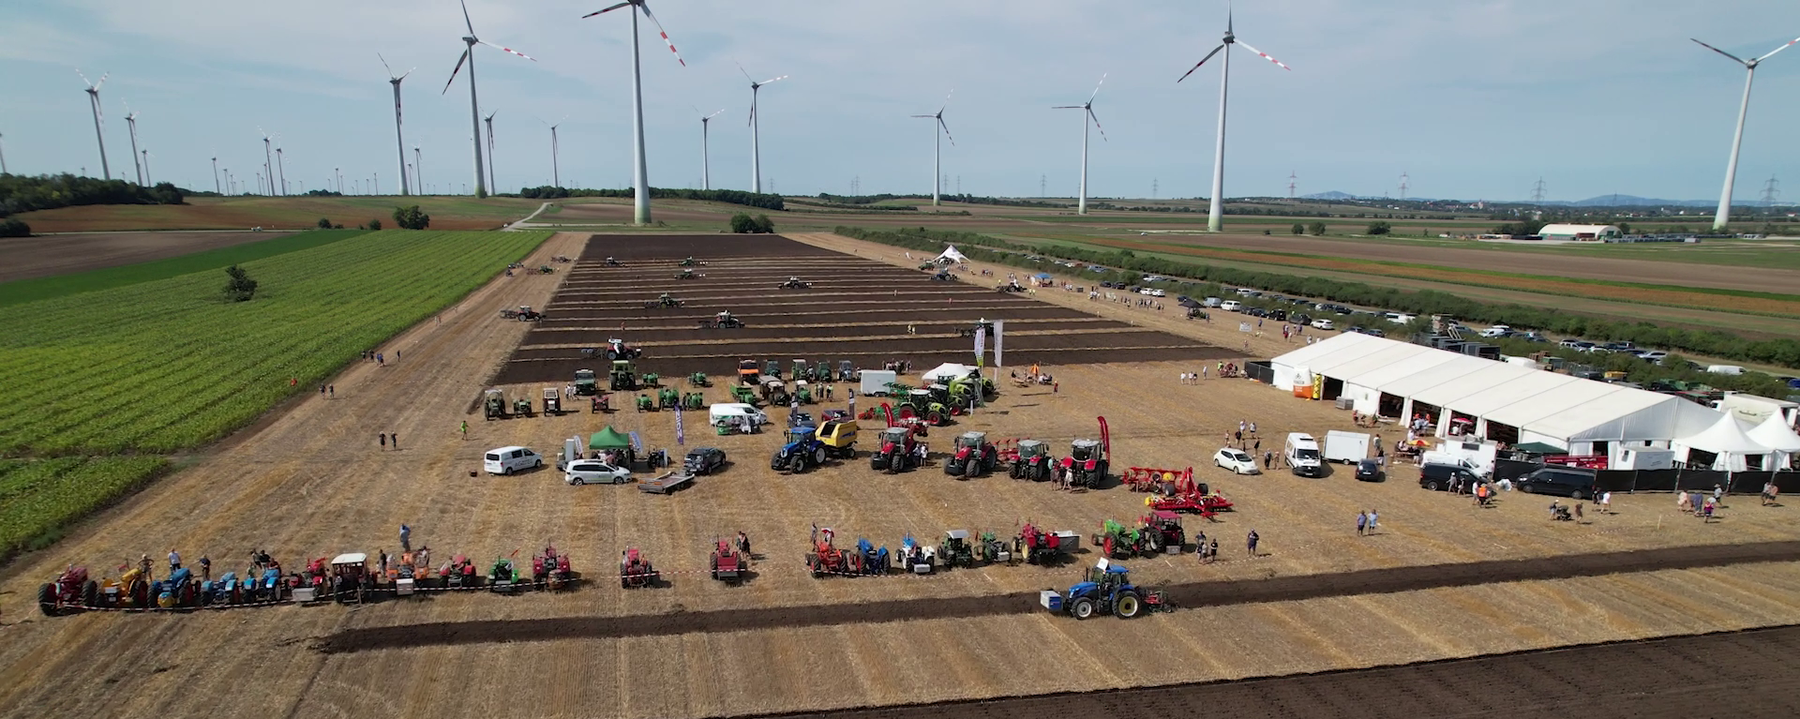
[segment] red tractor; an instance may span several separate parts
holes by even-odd
[[[920,466],[921,461],[918,450],[919,446],[914,439],[914,433],[905,427],[889,427],[882,430],[878,438],[875,449],[870,456],[871,468],[889,473],[895,473]]]
[[[956,437],[952,455],[944,460],[944,473],[959,479],[966,479],[991,473],[998,465],[998,455],[995,445],[986,441],[986,433],[971,430]]]
[[[711,576],[716,580],[732,583],[739,581],[746,568],[746,557],[728,539],[720,539],[716,541],[710,560]]]
[[[1180,553],[1184,547],[1186,535],[1178,514],[1164,510],[1155,510],[1141,518],[1142,526],[1139,531],[1141,549],[1145,554],[1168,553]]]
[[[653,587],[658,575],[649,561],[643,556],[638,548],[632,546],[623,552],[620,564],[620,576],[622,588],[638,588]]]
[[[814,542],[813,551],[806,556],[806,563],[814,578],[829,574],[847,575],[851,573],[849,550],[840,550],[834,547],[833,542],[834,532],[829,528],[821,528]]]
[[[1077,439],[1072,442],[1071,455],[1062,459],[1060,463],[1060,471],[1071,487],[1088,488],[1098,488],[1104,485],[1107,477],[1110,457],[1110,436],[1105,417],[1098,417],[1101,440]]]
[[[1035,481],[1043,481],[1050,478],[1052,461],[1048,454],[1047,445],[1041,441],[1030,439],[1017,440],[1016,447],[1004,453],[1002,457],[1009,465],[1009,476],[1015,479],[1027,479]]]
[[[481,582],[481,575],[471,560],[461,553],[453,556],[452,560],[441,569],[440,574],[443,578],[445,587],[450,588],[477,587]]]
[[[533,556],[532,573],[535,586],[555,590],[571,587],[574,578],[568,554],[559,554],[553,546],[547,546],[543,553]]]
[[[99,596],[98,583],[90,579],[86,567],[78,567],[70,565],[49,582],[41,585],[38,591],[38,603],[41,611],[48,616],[55,616],[65,608],[81,608],[98,606]]]
[[[1015,544],[1023,553],[1028,564],[1043,565],[1052,565],[1059,564],[1066,559],[1077,549],[1079,542],[1079,535],[1072,531],[1046,531],[1027,522],[1022,527]]]

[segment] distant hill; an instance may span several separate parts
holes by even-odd
[[[1604,195],[1573,202],[1544,203],[1548,204],[1559,204],[1580,207],[1662,206],[1704,207],[1716,205],[1717,200],[1672,200],[1640,197],[1620,194],[1622,195]]]
[[[1339,191],[1330,191],[1326,192],[1304,195],[1299,199],[1322,200],[1339,200],[1337,201],[1364,199],[1357,196],[1347,193]]]

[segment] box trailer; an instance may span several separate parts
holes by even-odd
[[[1371,434],[1332,430],[1327,432],[1323,453],[1325,461],[1353,464],[1369,456],[1372,439]]]
[[[859,393],[865,396],[887,396],[890,392],[888,385],[897,382],[898,375],[896,371],[884,370],[872,370],[866,369],[861,371]]]

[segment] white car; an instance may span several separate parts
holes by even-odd
[[[1156,297],[1166,297],[1166,290],[1158,288],[1150,290],[1149,294]]]
[[[1320,318],[1312,321],[1311,326],[1317,329],[1324,330],[1334,330],[1334,324],[1333,320],[1325,318]]]
[[[1228,300],[1221,303],[1219,307],[1222,311],[1233,312],[1237,312],[1242,310],[1242,306],[1241,302],[1233,300]]]
[[[1512,329],[1506,325],[1502,324],[1492,326],[1480,332],[1480,336],[1486,338],[1493,338],[1506,337],[1512,335]]]
[[[1218,450],[1214,457],[1215,465],[1230,470],[1235,474],[1243,475],[1248,474],[1260,474],[1260,470],[1254,458],[1245,451],[1228,447]]]
[[[599,460],[577,460],[568,464],[564,480],[571,485],[598,484],[617,484],[629,482],[632,475],[630,471],[611,465]]]

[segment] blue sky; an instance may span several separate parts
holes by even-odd
[[[651,181],[658,186],[699,186],[701,110],[727,109],[711,126],[713,186],[749,187],[748,83],[732,62],[742,62],[758,78],[792,75],[761,92],[764,186],[788,194],[845,193],[856,176],[865,192],[930,192],[932,128],[909,114],[932,112],[956,89],[945,118],[958,144],[944,147],[944,173],[970,194],[1036,195],[1043,176],[1052,195],[1073,195],[1079,178],[1079,114],[1048,107],[1083,102],[1103,73],[1111,73],[1094,106],[1109,139],[1091,138],[1091,195],[1142,197],[1200,196],[1209,191],[1220,76],[1210,65],[1178,85],[1174,80],[1215,46],[1226,21],[1223,2],[1163,0],[1099,3],[1062,0],[932,0],[880,4],[859,0],[653,0],[653,8],[688,62],[678,66],[646,23],[642,39]],[[1226,195],[1284,195],[1292,171],[1302,192],[1394,193],[1402,171],[1410,175],[1411,196],[1521,199],[1541,175],[1552,200],[1614,193],[1682,199],[1717,198],[1744,76],[1743,68],[1688,41],[1692,35],[1740,56],[1759,55],[1800,35],[1800,5],[1770,1],[1554,0],[1269,0],[1235,5],[1237,36],[1294,68],[1286,72],[1240,49],[1233,53]],[[123,102],[136,111],[155,179],[211,188],[211,156],[248,183],[263,158],[259,127],[283,139],[290,187],[319,188],[340,167],[347,179],[375,175],[391,191],[396,171],[390,87],[376,52],[404,72],[407,145],[422,145],[425,182],[460,190],[473,176],[466,81],[440,94],[462,48],[462,17],[454,0],[315,0],[304,2],[61,0],[0,8],[0,129],[10,170],[20,174],[99,169],[90,115],[77,67],[92,78],[112,73],[102,90],[113,173],[131,170]],[[478,76],[484,113],[496,110],[497,175],[504,190],[549,182],[549,134],[540,121],[562,118],[560,169],[565,185],[623,187],[630,179],[629,18],[620,13],[579,21],[604,2],[469,0],[478,36],[534,55],[535,63],[480,46]],[[1800,149],[1788,128],[1800,105],[1800,46],[1772,58],[1757,74],[1735,196],[1754,200],[1771,174],[1793,183],[1785,199],[1800,200]]]

